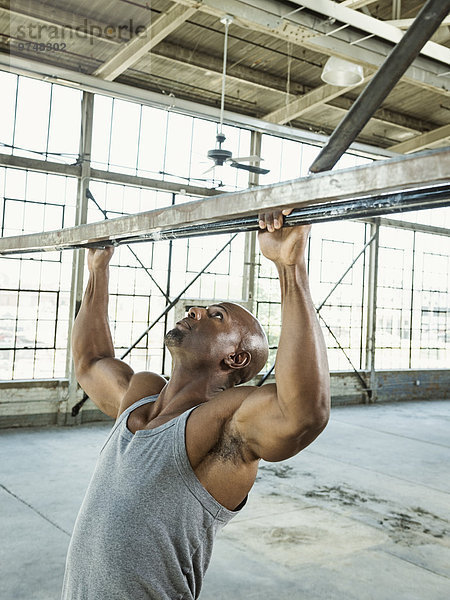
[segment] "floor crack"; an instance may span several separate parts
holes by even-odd
[[[0,483],[0,488],[19,501],[29,508],[42,518],[52,525],[65,534],[70,537],[71,533],[67,531],[49,518],[44,514],[36,508],[26,501],[7,488],[7,487]]]

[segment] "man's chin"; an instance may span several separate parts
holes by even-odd
[[[174,328],[166,333],[164,340],[165,345],[169,348],[174,347],[180,346],[187,332],[188,331],[178,328]]]

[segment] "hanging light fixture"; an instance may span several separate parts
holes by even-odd
[[[332,85],[345,87],[360,84],[364,78],[363,68],[359,65],[337,57],[331,56],[327,61],[322,71],[321,79],[325,82]]]

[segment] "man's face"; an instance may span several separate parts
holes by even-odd
[[[166,334],[165,339],[166,346],[173,352],[187,352],[191,357],[200,361],[211,361],[211,365],[220,363],[223,358],[237,350],[241,342],[243,331],[249,327],[253,319],[252,315],[239,306],[232,303],[220,303],[206,308],[192,307],[188,312],[187,316],[178,322],[175,327]]]

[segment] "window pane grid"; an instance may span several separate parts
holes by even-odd
[[[56,252],[48,252],[2,257],[0,275],[0,379],[56,378],[66,376],[66,360],[72,261],[72,253]],[[74,212],[76,197],[76,179],[4,168],[0,170],[2,213],[2,235],[13,235],[60,228],[74,225]]]

